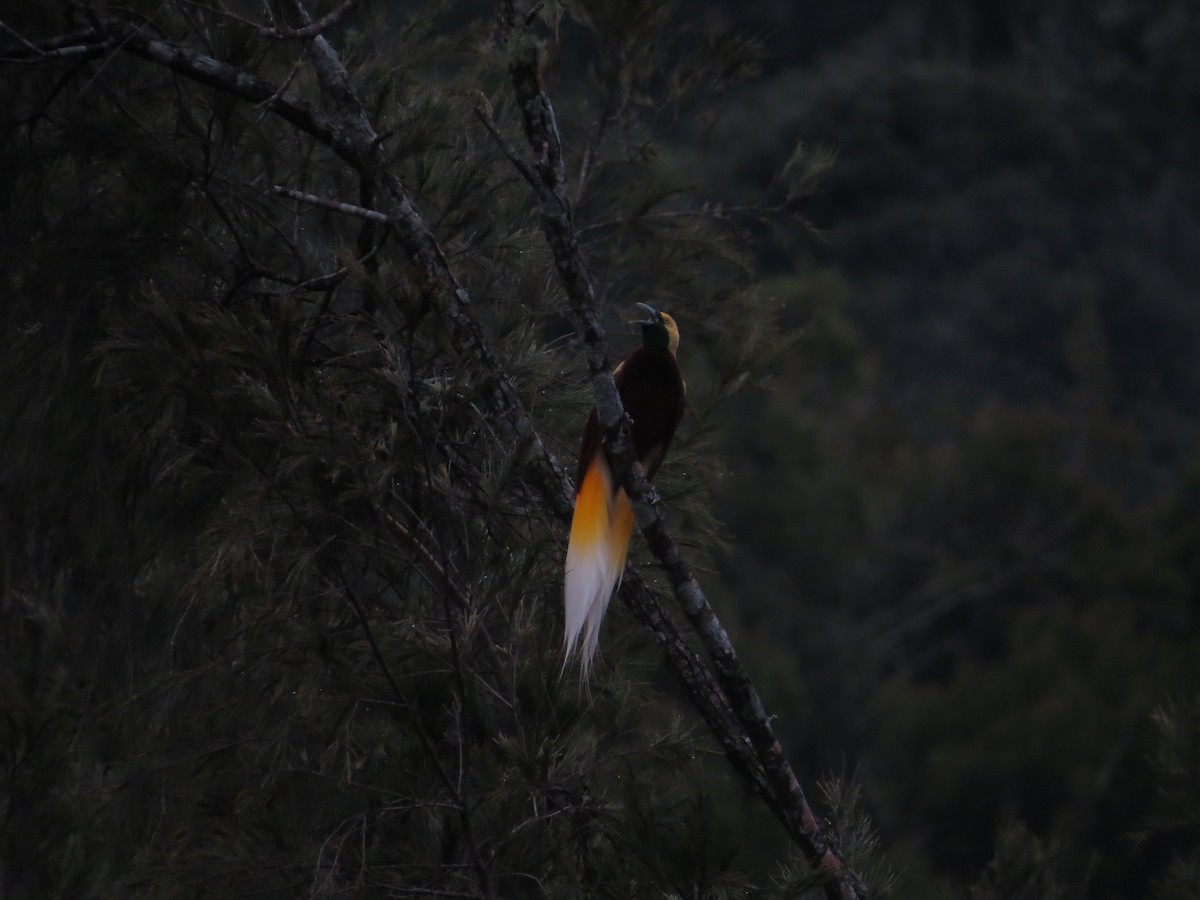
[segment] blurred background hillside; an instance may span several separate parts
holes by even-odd
[[[745,203],[769,190],[770,168],[798,142],[834,150],[836,161],[801,210],[822,238],[802,238],[799,257],[771,232],[759,236],[768,294],[803,334],[768,393],[734,414],[721,510],[733,546],[723,565],[748,627],[778,666],[775,702],[807,767],[853,768],[889,845],[906,849],[902,896],[939,897],[937,884],[983,870],[1007,821],[1020,821],[1042,838],[1066,896],[1141,897],[1181,848],[1194,848],[1196,819],[1134,840],[1162,817],[1154,708],[1195,696],[1198,687],[1200,334],[1200,8],[1189,2],[918,2],[709,4],[710,12],[761,34],[771,52],[762,76],[732,105],[696,165],[721,173]],[[705,138],[690,133],[687,154]]]

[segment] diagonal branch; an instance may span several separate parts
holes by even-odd
[[[7,35],[16,42],[16,46],[7,46],[0,48],[0,62],[21,62],[33,59],[45,61],[75,57],[89,58],[101,55],[107,52],[106,40],[94,28],[57,36],[52,38],[35,42],[28,39],[2,20],[0,20],[0,32]]]
[[[389,221],[386,215],[375,210],[370,209],[340,201],[333,200],[279,185],[274,185],[273,192],[306,203],[348,215],[354,216],[378,223],[385,224]]]
[[[721,685],[750,740],[771,787],[773,807],[813,866],[829,877],[824,890],[829,898],[867,898],[867,887],[846,862],[831,830],[814,815],[771,725],[760,698],[735,649],[665,525],[657,494],[646,480],[633,452],[629,423],[621,407],[604,344],[604,336],[594,304],[594,289],[579,247],[572,220],[561,141],[551,103],[541,84],[538,47],[517,13],[513,0],[501,0],[501,25],[507,39],[509,73],[534,159],[533,166],[544,231],[583,340],[599,418],[606,429],[609,449],[616,472],[632,502],[650,548],[668,574],[677,597],[712,658]]]

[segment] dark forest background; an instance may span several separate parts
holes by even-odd
[[[575,218],[615,357],[635,342],[623,325],[639,299],[671,311],[680,323],[690,408],[659,481],[669,517],[758,686],[800,779],[845,836],[877,894],[906,898],[1182,898],[1200,895],[1200,374],[1200,8],[1192,0],[856,3],[608,0],[537,8],[545,77],[571,158]],[[784,834],[733,775],[628,610],[613,602],[591,691],[560,677],[562,520],[531,489],[528,435],[505,434],[487,405],[498,376],[463,347],[388,226],[283,195],[274,186],[371,208],[375,201],[330,149],[258,105],[138,56],[121,29],[140,28],[327,102],[305,62],[305,41],[264,36],[257,3],[0,3],[0,287],[4,302],[0,426],[0,897],[799,896],[814,889]],[[592,397],[530,192],[471,109],[484,96],[511,141],[521,136],[488,3],[360,4],[329,32],[382,135],[388,163],[414,195],[550,449],[569,464]],[[88,28],[118,36],[100,53],[52,55]],[[279,24],[300,25],[291,4],[271,5]],[[632,559],[653,579],[652,560],[636,541]]]

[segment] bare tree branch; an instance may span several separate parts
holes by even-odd
[[[473,108],[475,113],[504,154],[535,191],[542,191],[542,186],[534,169],[515,147],[505,138],[494,120],[491,106],[485,100],[482,104]]]
[[[533,152],[543,227],[583,342],[599,418],[607,432],[607,444],[617,475],[627,491],[651,550],[668,574],[678,601],[701,637],[715,665],[718,678],[737,717],[746,730],[771,787],[774,809],[815,868],[829,877],[824,891],[829,898],[867,898],[868,889],[856,872],[848,866],[832,832],[814,814],[773,730],[760,698],[728,636],[667,529],[655,489],[646,480],[634,454],[629,423],[622,409],[604,343],[604,333],[595,309],[593,284],[582,258],[572,220],[561,140],[552,105],[538,74],[539,50],[516,10],[514,0],[501,0],[501,22],[507,41],[509,71],[527,137]]]
[[[332,200],[278,185],[274,185],[273,192],[313,205],[376,222],[386,224],[389,220],[385,214],[348,203]]]
[[[91,30],[75,32],[39,41],[32,41],[0,19],[0,33],[6,34],[16,42],[16,46],[0,47],[0,62],[26,62],[31,59],[50,61],[58,59],[68,59],[89,58],[102,55],[107,51],[106,41],[98,32]]]
[[[756,788],[765,801],[781,816],[762,767],[754,755],[748,739],[730,708],[728,700],[708,669],[683,638],[655,595],[637,572],[630,565],[624,574],[620,594],[638,619],[652,632],[666,656],[669,664],[688,690],[694,704],[722,746],[728,759]],[[538,194],[546,210],[561,210],[564,193],[558,194],[535,170],[522,154],[503,135],[494,120],[490,105],[485,102],[473,109],[501,150]],[[580,273],[586,281],[586,272],[581,269]]]

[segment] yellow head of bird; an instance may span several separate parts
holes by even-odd
[[[673,317],[666,313],[658,311],[644,302],[636,304],[649,314],[650,318],[636,322],[642,329],[644,347],[655,349],[667,349],[673,354],[677,352],[680,338],[679,329]]]

